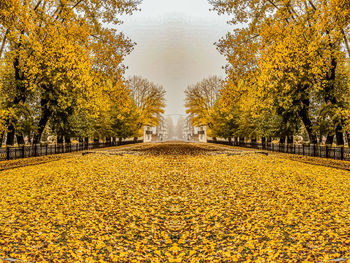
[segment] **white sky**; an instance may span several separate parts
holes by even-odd
[[[220,55],[213,44],[227,33],[231,28],[226,22],[230,18],[217,15],[214,11],[208,11],[211,8],[207,0],[143,0],[140,11],[131,16],[122,17],[124,24],[118,29],[121,30],[137,44],[134,51],[126,58],[125,63],[128,67],[127,75],[140,75],[154,82],[164,86],[167,92],[167,103],[166,114],[185,114],[184,99],[184,91],[188,85],[193,84],[211,75],[218,75],[224,77],[224,71],[222,67],[225,63],[224,57]]]

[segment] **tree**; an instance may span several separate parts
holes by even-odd
[[[186,96],[185,101],[185,105],[187,108],[186,113],[193,115],[192,121],[192,125],[197,126],[206,126],[210,129],[213,128],[213,121],[211,115],[215,104],[218,98],[219,91],[223,85],[223,80],[216,76],[212,76],[199,82],[196,84],[188,87],[185,92]]]
[[[232,138],[235,136],[239,136],[238,129],[238,121],[237,119],[239,115],[238,113],[231,117],[224,111],[222,109],[220,104],[220,100],[219,100],[215,103],[212,115],[213,122],[213,126],[210,131],[209,133],[213,138],[218,137],[227,139],[231,142]],[[233,114],[233,109],[232,109],[229,114]]]
[[[130,110],[126,112],[126,111],[121,112],[117,109],[116,108],[113,112],[112,119],[112,129],[114,133],[115,136],[119,138],[119,142],[126,138],[128,138],[134,136],[138,133],[138,118],[137,111],[136,107],[134,103],[132,103]]]
[[[138,115],[137,124],[137,128],[139,131],[146,125],[152,126],[156,126],[160,123],[158,118],[159,114],[164,113],[165,101],[165,95],[166,93],[163,87],[155,84],[139,76],[130,77],[127,83],[127,86],[131,93],[132,98],[136,106],[136,110]],[[138,133],[135,137],[142,134]]]
[[[321,108],[327,108],[330,115],[324,117],[332,119],[330,132],[336,135],[338,145],[344,145],[343,134],[344,118],[339,114],[334,114],[346,110],[346,104],[339,93],[349,93],[338,84],[344,77],[341,73],[345,63],[345,54],[350,55],[348,40],[350,16],[349,2],[337,0],[331,1],[276,1],[254,0],[249,1],[221,0],[211,0],[210,2],[218,13],[227,13],[233,16],[231,24],[243,23],[244,27],[236,28],[233,34],[229,34],[217,44],[219,51],[227,57],[228,62],[227,71],[228,79],[233,82],[244,104],[252,99],[248,97],[254,93],[261,108],[261,113],[268,111],[281,115],[282,125],[294,123],[297,118],[301,120],[309,135],[310,143],[317,143],[315,124],[314,108],[320,108],[314,101],[322,101]],[[289,132],[296,131],[297,126]]]
[[[124,56],[130,53],[134,44],[122,34],[118,34],[113,28],[120,23],[118,15],[125,13],[130,14],[135,11],[140,1],[109,0],[103,1],[98,0],[76,1],[34,0],[25,1],[16,0],[0,2],[0,31],[2,35],[0,50],[0,57],[12,79],[11,92],[6,101],[6,109],[14,114],[6,114],[5,125],[8,131],[6,144],[13,145],[18,121],[22,118],[19,107],[25,107],[30,97],[36,97],[38,101],[34,104],[37,127],[35,131],[34,143],[38,143],[47,124],[51,118],[68,118],[68,114],[60,114],[65,111],[73,113],[81,108],[85,108],[92,115],[110,104],[114,103],[123,81],[122,77],[125,69],[122,63]],[[110,99],[110,103],[105,103],[106,97]]]

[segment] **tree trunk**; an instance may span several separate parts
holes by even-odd
[[[40,119],[39,124],[39,126],[37,131],[34,135],[33,142],[33,144],[37,144],[40,143],[43,132],[45,129],[47,123],[49,119],[49,116],[44,116]]]
[[[257,142],[257,138],[252,138],[251,141],[252,143],[256,143]]]
[[[330,147],[333,143],[334,139],[334,135],[327,135],[326,144],[326,145],[330,145]]]
[[[46,99],[41,99],[41,114],[38,126],[38,130],[37,131],[34,135],[34,138],[33,143],[36,144],[40,143],[42,135],[49,120],[51,116],[51,111],[49,108],[49,101]]]
[[[137,142],[138,138],[139,137],[134,137],[133,140],[135,142]],[[119,138],[119,142],[120,140],[122,138]]]
[[[0,136],[0,147],[2,147],[3,142],[5,134],[5,132],[2,132]]]
[[[87,149],[89,148],[89,137],[85,137],[84,140],[84,148]]]
[[[245,138],[243,137],[239,137],[239,143],[242,144],[240,143],[244,144],[245,142]]]
[[[299,113],[299,115],[304,125],[309,137],[309,140],[310,144],[317,144],[317,138],[313,130],[312,124],[309,113],[310,100],[308,98],[303,100],[302,99],[302,104],[303,104]]]
[[[349,42],[348,40],[345,32],[343,28],[342,30],[342,34],[343,34],[344,41],[348,54],[349,58],[350,56],[350,47]]]
[[[267,139],[267,143],[271,143],[272,141],[272,137],[268,137]]]
[[[23,134],[19,134],[21,135],[16,135],[17,140],[17,144],[20,145],[24,145],[25,143]]]
[[[262,145],[263,149],[266,149],[266,137],[262,137],[261,140]]]
[[[119,137],[118,144],[119,145],[123,144],[122,143],[123,138],[121,137]],[[135,140],[134,139],[134,141],[135,141]]]
[[[63,144],[64,142],[64,137],[60,135],[58,135],[57,138],[57,144]]]
[[[83,137],[79,137],[79,143],[83,143],[84,141]]]
[[[65,142],[67,144],[71,144],[71,137],[67,135],[68,136],[64,136]]]
[[[347,142],[349,149],[350,147],[350,133],[348,132],[346,132]]]
[[[285,144],[285,140],[286,142],[285,138],[286,139],[283,135],[281,138],[280,136],[279,143],[280,144]]]
[[[345,142],[344,141],[344,133],[342,132],[343,128],[341,124],[340,124],[336,126],[336,140],[337,146],[344,146]]]
[[[8,125],[7,129],[8,129],[6,141],[6,145],[9,146],[13,146],[15,141],[14,142],[15,136],[15,128],[13,124],[12,123]]]
[[[294,142],[294,137],[292,136],[287,136],[287,144],[293,144]]]
[[[32,143],[31,132],[28,132],[27,137],[28,143],[31,144]]]
[[[326,80],[326,84],[324,90],[324,96],[326,104],[330,103],[333,105],[338,105],[338,101],[335,95],[335,87],[336,75],[336,71],[338,64],[336,56],[332,56],[331,63],[331,68],[325,79]],[[336,142],[337,146],[343,146],[344,144],[344,138],[342,120],[336,119],[334,120],[335,128],[335,132]],[[333,48],[332,44],[331,43],[331,48]]]
[[[323,135],[320,131],[318,142],[319,140],[319,144],[322,144],[323,140]]]
[[[228,140],[229,145],[232,145],[232,137],[229,137]]]
[[[12,103],[12,105],[16,106],[26,101],[26,88],[24,84],[24,75],[21,71],[20,66],[20,62],[19,53],[15,58],[13,62],[14,73],[15,79],[15,85],[16,95]],[[7,134],[6,145],[12,146],[14,145],[15,133],[15,126],[17,122],[17,121],[16,117],[12,119],[8,119],[7,122],[8,133]],[[17,48],[20,48],[21,44],[17,44]],[[22,35],[24,34],[23,32]]]
[[[94,137],[96,138],[94,138],[94,143],[99,143],[99,138]]]

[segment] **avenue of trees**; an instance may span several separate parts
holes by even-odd
[[[231,23],[234,29],[216,44],[219,52],[227,58],[226,70],[227,76],[225,81],[208,89],[208,80],[203,81],[193,87],[189,87],[186,92],[187,96],[186,103],[188,110],[194,117],[194,124],[207,125],[212,137],[236,138],[267,141],[278,137],[281,143],[292,143],[298,134],[311,144],[322,143],[344,145],[346,139],[350,145],[350,68],[349,64],[350,50],[349,42],[350,24],[350,2],[342,0],[329,0],[325,1],[311,0],[280,1],[276,0],[210,0],[214,10],[221,14],[229,14],[232,18]]]
[[[47,135],[54,135],[58,143],[70,143],[72,138],[88,141],[89,138],[110,140],[116,138],[138,137],[143,125],[156,123],[155,115],[162,113],[165,104],[164,89],[140,77],[133,77],[128,80],[124,78],[125,73],[124,58],[132,51],[135,43],[116,30],[121,21],[117,18],[124,14],[133,14],[141,0],[26,0],[12,0],[10,1],[0,1],[0,145],[6,140],[6,145],[24,144],[25,140],[30,143],[38,143],[46,139]]]

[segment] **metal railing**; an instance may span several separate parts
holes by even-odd
[[[88,143],[66,144],[51,144],[41,145],[39,144],[27,146],[11,147],[0,147],[0,161],[9,160],[21,159],[23,158],[34,157],[50,155],[74,152],[88,150],[100,148],[112,147],[121,145],[125,145],[139,143],[143,141],[133,141],[111,142],[102,142]]]
[[[234,142],[224,141],[216,140],[218,141],[210,140],[209,143],[213,143],[227,145],[264,150],[285,153],[316,157],[327,158],[339,160],[345,160],[350,161],[350,148],[340,147],[323,146],[319,145],[314,145],[284,144],[266,143],[244,142]]]

